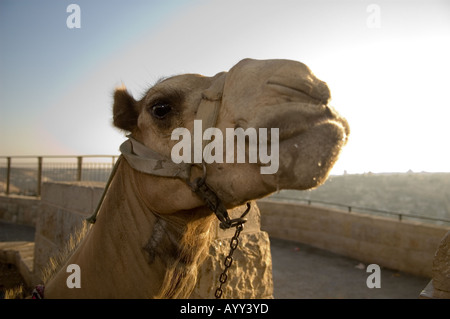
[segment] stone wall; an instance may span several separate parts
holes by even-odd
[[[40,280],[40,271],[47,263],[50,257],[56,253],[62,248],[72,232],[78,228],[84,219],[93,213],[102,194],[104,183],[79,182],[77,183],[45,183],[42,188],[41,213],[37,223],[35,241],[35,258],[34,265],[36,281]],[[223,289],[225,298],[273,298],[272,265],[269,238],[267,233],[260,231],[260,214],[256,204],[252,202],[252,209],[248,216],[248,220],[240,237],[240,245],[233,255],[234,261],[228,273],[229,279]],[[216,221],[213,225],[213,241],[210,247],[210,254],[200,269],[199,279],[191,298],[214,298],[214,293],[219,283],[219,276],[223,269],[223,261],[229,252],[229,241],[234,234],[234,230],[221,230]],[[229,212],[232,218],[239,216],[246,207],[242,207]]]
[[[104,183],[88,182],[61,182],[57,183],[44,183],[41,196],[41,210],[39,218],[36,224],[34,264],[35,278],[37,282],[41,282],[41,273],[51,257],[59,252],[64,246],[70,235],[81,226],[83,220],[87,218],[94,211],[103,191]]]
[[[300,242],[345,256],[353,258],[368,264],[374,263],[384,267],[426,277],[431,277],[433,260],[437,248],[442,238],[450,228],[448,227],[408,221],[399,221],[392,219],[364,214],[352,213],[320,207],[304,205],[296,203],[282,203],[278,201],[262,200],[258,202],[262,218],[261,227],[273,237]]]
[[[39,215],[40,206],[40,202],[39,198],[26,196],[12,195],[7,196],[5,195],[0,195],[0,220],[31,226],[35,226]]]

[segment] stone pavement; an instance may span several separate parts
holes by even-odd
[[[273,269],[274,297],[282,299],[300,299],[304,298],[323,299],[418,299],[421,292],[431,279],[416,276],[381,267],[381,288],[367,288],[366,280],[373,272],[366,272],[367,266],[356,260],[338,255],[330,252],[299,243],[271,238],[271,248]]]
[[[355,260],[299,243],[271,238],[271,248],[273,267],[274,297],[280,299],[295,299],[308,298],[320,299],[324,298],[341,299],[403,299],[408,298],[417,299],[422,291],[428,283],[430,279],[415,276],[388,269],[381,268],[381,288],[367,288],[366,281],[370,273],[366,273],[366,266]],[[0,258],[2,253],[16,249],[26,265],[31,268],[34,248],[34,227],[20,225],[0,221]]]

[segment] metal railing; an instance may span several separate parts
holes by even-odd
[[[43,182],[50,181],[95,181],[106,182],[118,156],[110,155],[85,155],[83,156],[0,156],[0,192],[9,195],[13,195],[40,196]]]
[[[329,202],[320,200],[300,198],[295,197],[286,197],[276,194],[270,198],[277,200],[299,202],[305,202],[309,205],[315,204],[336,207],[343,208],[349,212],[357,212],[362,213],[366,212],[370,214],[393,216],[400,221],[407,219],[414,219],[436,223],[441,224],[445,224],[450,225],[450,219],[431,217],[417,214],[397,212],[390,211],[372,208],[362,207],[345,204]]]
[[[119,155],[86,155],[84,156],[0,156],[0,192],[9,195],[41,196],[42,182],[53,181],[62,181],[66,182],[81,181],[93,181],[106,182]],[[396,218],[400,221],[406,218],[432,222],[450,224],[450,220],[443,218],[438,218],[426,216],[418,214],[395,212],[373,208],[361,207],[351,205],[297,197],[282,196],[282,194],[274,194],[269,198],[277,200],[299,202],[305,202],[309,205],[323,205],[343,208],[350,213],[354,211],[389,216]]]

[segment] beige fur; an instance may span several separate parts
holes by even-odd
[[[207,182],[229,209],[253,199],[264,197],[279,189],[307,189],[323,183],[347,140],[349,130],[347,122],[328,106],[330,95],[327,85],[316,78],[303,63],[285,60],[273,60],[261,61],[246,59],[237,64],[228,72],[211,77],[189,74],[172,77],[159,82],[149,90],[141,100],[137,101],[123,87],[115,90],[114,123],[118,128],[131,132],[133,137],[150,148],[168,157],[176,142],[170,139],[171,131],[179,126],[192,130],[197,108],[209,88],[223,87],[223,95],[216,127],[220,129],[243,127],[265,128],[276,127],[280,129],[280,168],[274,175],[260,175],[260,163],[213,163],[207,165]],[[95,224],[77,246],[74,238],[68,246],[77,247],[73,252],[69,249],[54,262],[52,268],[61,265],[61,270],[53,274],[46,283],[46,298],[185,298],[189,296],[196,282],[197,270],[207,253],[210,241],[209,229],[214,216],[184,182],[178,179],[147,175],[133,170],[126,161],[122,161],[112,182]],[[79,289],[67,289],[65,267],[72,263],[80,265],[82,282]],[[165,116],[162,110],[153,111],[162,104],[170,110]],[[200,169],[193,167],[193,178],[202,175]]]

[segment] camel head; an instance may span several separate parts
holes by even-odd
[[[315,77],[309,68],[302,63],[288,60],[260,60],[246,59],[239,62],[227,72],[223,72],[211,77],[194,74],[177,75],[160,81],[150,88],[140,100],[135,100],[124,87],[116,90],[114,98],[114,125],[123,130],[130,132],[132,137],[154,151],[172,160],[174,155],[192,163],[192,176],[202,176],[202,161],[206,163],[206,182],[230,209],[249,200],[263,197],[281,189],[293,189],[302,190],[316,187],[325,181],[349,135],[349,125],[329,104],[330,92],[326,84]],[[169,205],[167,198],[151,198],[157,202],[163,202],[156,209],[162,212],[169,213],[177,210],[193,208],[203,204],[182,180],[175,178],[157,177],[159,185],[167,189],[166,195],[172,194]],[[207,133],[204,121],[200,133],[195,130],[199,128],[199,106],[202,102],[207,104],[203,109],[214,108],[217,112],[212,130]],[[201,160],[196,162],[194,152],[199,149]],[[184,138],[190,138],[186,145]],[[173,134],[179,132],[190,134]],[[209,160],[205,159],[209,153]]]

